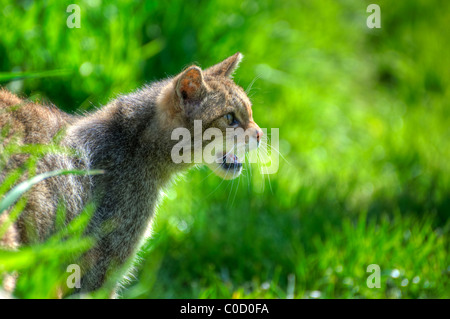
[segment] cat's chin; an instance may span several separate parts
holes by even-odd
[[[232,164],[232,166],[226,167],[221,163],[210,163],[212,164],[207,164],[207,165],[215,174],[223,179],[228,180],[234,179],[241,175],[242,169],[242,165],[243,164],[239,163],[241,165],[236,165]]]
[[[238,159],[236,155],[232,154],[230,155],[224,155],[215,162],[206,165],[216,174],[216,175],[226,180],[230,180],[238,177],[242,173],[243,165]]]

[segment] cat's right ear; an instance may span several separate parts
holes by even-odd
[[[206,73],[210,75],[216,76],[220,76],[231,77],[233,73],[237,68],[243,57],[243,55],[239,52],[237,52],[237,53],[229,57],[223,61],[205,70]]]
[[[187,103],[192,102],[200,101],[204,95],[206,91],[206,85],[203,78],[202,70],[197,66],[191,66],[181,73],[177,78],[175,87],[176,93],[180,101]]]

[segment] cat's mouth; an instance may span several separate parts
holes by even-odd
[[[239,160],[238,156],[232,153],[222,153],[217,155],[216,161],[210,164],[207,164],[211,170],[213,170],[215,174],[224,179],[227,180],[233,179],[237,177],[241,174],[243,167],[243,163]]]
[[[224,170],[228,171],[232,170],[233,171],[238,171],[242,170],[242,164],[239,160],[237,156],[234,154],[225,154],[222,156],[222,160],[221,165]]]

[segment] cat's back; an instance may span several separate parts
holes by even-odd
[[[0,126],[2,131],[3,139],[2,144],[6,144],[15,135],[21,144],[44,144],[49,143],[58,131],[71,122],[71,116],[59,110],[53,106],[46,106],[24,100],[4,89],[0,89]]]
[[[29,157],[28,152],[16,151],[18,146],[29,144],[48,144],[53,143],[55,135],[70,124],[75,118],[52,106],[43,105],[22,99],[12,93],[0,88],[0,155],[6,155],[0,157],[1,168],[0,173],[0,185],[7,174],[18,167],[22,167]],[[10,227],[5,236],[0,239],[0,247],[17,248],[19,242],[29,242],[29,237],[25,225],[31,221],[36,224],[36,232],[42,240],[52,231],[53,219],[56,210],[58,198],[66,190],[63,186],[76,189],[77,184],[71,176],[66,178],[60,177],[46,180],[34,186],[28,195],[27,205],[17,220],[17,226]],[[36,166],[36,174],[64,168],[71,168],[71,162],[66,156],[50,154],[41,157]],[[75,214],[78,210],[77,203],[68,202],[68,212]],[[9,213],[9,212],[8,211],[0,217],[0,227]],[[20,183],[25,180],[28,176],[26,172],[16,183]]]

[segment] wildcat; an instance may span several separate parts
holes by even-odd
[[[48,154],[38,162],[36,174],[59,169],[102,169],[104,174],[92,176],[65,175],[47,179],[33,187],[29,193],[26,208],[0,241],[0,246],[7,249],[14,249],[34,241],[44,241],[54,233],[56,212],[60,198],[64,201],[68,223],[79,214],[88,202],[95,202],[96,208],[85,233],[95,239],[95,244],[82,258],[81,292],[94,291],[103,285],[111,270],[121,266],[135,254],[150,223],[162,189],[168,184],[173,175],[194,165],[190,163],[174,163],[170,153],[177,141],[172,138],[173,129],[184,128],[194,133],[194,121],[202,120],[202,132],[209,128],[215,128],[224,132],[229,128],[243,128],[247,135],[246,143],[247,151],[256,148],[263,133],[252,117],[251,103],[243,89],[233,82],[231,76],[243,57],[239,52],[219,63],[204,70],[194,65],[187,68],[178,75],[147,85],[131,94],[120,96],[98,110],[83,116],[69,115],[52,106],[45,106],[25,101],[5,90],[0,90],[0,127],[8,126],[8,135],[3,140],[3,147],[15,136],[20,136],[20,144],[48,144],[61,129],[65,133],[59,145],[76,150],[77,157],[61,154]],[[222,151],[217,153],[217,161],[207,164],[218,175],[226,179],[238,177],[242,169],[242,163],[231,150],[223,146]],[[28,157],[23,154],[16,154],[10,158],[0,175],[0,183],[8,172],[23,165]],[[9,216],[7,211],[0,216],[0,225]],[[236,129],[237,134],[244,134]]]

